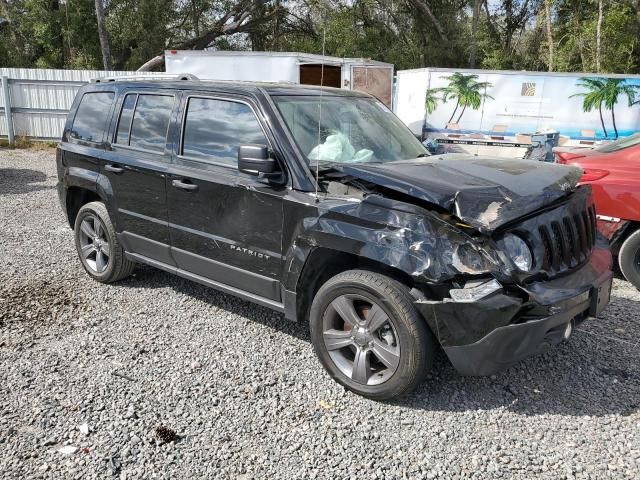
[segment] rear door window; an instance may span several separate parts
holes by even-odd
[[[115,143],[157,152],[163,152],[165,147],[167,132],[174,101],[174,97],[169,95],[141,94],[127,94],[124,101],[119,120],[116,135]]]
[[[188,101],[184,126],[182,156],[210,162],[232,166],[237,166],[237,154],[240,145],[256,144],[268,145],[267,140],[259,123],[252,109],[247,104],[230,100],[190,97]]]
[[[77,109],[71,129],[70,136],[75,139],[90,142],[99,143],[103,141],[110,109],[115,97],[115,92],[90,92],[84,94]]]

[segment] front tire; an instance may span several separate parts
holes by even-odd
[[[105,205],[100,202],[90,202],[82,207],[78,213],[74,225],[75,243],[78,254],[85,271],[94,279],[103,283],[111,283],[125,278],[131,275],[135,267],[135,263],[126,258],[125,253],[119,242]]]
[[[632,233],[623,243],[618,254],[618,260],[621,271],[625,278],[637,288],[640,289],[640,229]]]
[[[436,347],[434,338],[423,319],[415,308],[408,289],[400,283],[381,274],[360,270],[352,270],[341,273],[330,279],[319,289],[312,303],[310,314],[310,330],[314,348],[323,366],[332,377],[346,388],[360,395],[377,400],[389,399],[412,391],[423,379],[432,366]]]

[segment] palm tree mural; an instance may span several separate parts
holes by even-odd
[[[440,99],[437,95],[440,89],[428,89],[426,93],[425,102],[425,109],[428,114],[432,114],[436,109],[438,103]]]
[[[459,123],[467,107],[471,107],[473,110],[477,110],[485,99],[494,99],[491,96],[485,93],[486,89],[492,87],[492,84],[488,82],[478,82],[478,75],[473,74],[465,75],[457,72],[446,78],[450,81],[447,87],[431,90],[442,92],[442,101],[445,102],[450,99],[456,99],[456,104],[451,116],[447,124],[452,122],[459,108],[463,107],[455,123]]]
[[[635,98],[635,88],[627,83],[625,79],[610,78],[606,81],[604,93],[605,98],[604,103],[607,109],[611,110],[613,126],[616,140],[618,137],[618,133],[616,123],[614,108],[618,101],[618,97],[621,95],[627,97],[628,107],[633,105]]]
[[[614,108],[618,101],[618,97],[622,95],[627,97],[628,105],[631,106],[635,100],[636,87],[631,85],[627,84],[625,79],[596,77],[596,78],[583,77],[578,80],[578,85],[588,91],[572,95],[568,98],[579,97],[583,97],[583,112],[589,112],[598,107],[599,113],[604,136],[608,138],[608,133],[605,124],[602,111],[603,105],[606,110],[611,110],[612,122],[614,131],[615,139],[619,137],[616,122]]]
[[[605,78],[591,78],[583,77],[578,80],[577,85],[587,90],[586,92],[578,93],[570,96],[569,98],[579,97],[583,97],[583,103],[582,107],[584,112],[591,112],[594,108],[598,108],[602,128],[605,137],[608,137],[608,133],[604,121],[602,108],[604,101],[604,91],[606,80]]]

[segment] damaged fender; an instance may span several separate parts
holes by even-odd
[[[309,254],[313,248],[320,247],[350,254],[377,262],[402,271],[414,278],[417,283],[439,283],[463,274],[486,274],[493,270],[499,270],[499,261],[489,248],[490,239],[483,237],[473,238],[435,214],[421,207],[375,195],[369,195],[363,199],[327,196],[317,205],[312,195],[292,192],[300,203],[294,207],[295,211],[285,212],[285,217],[302,216],[291,231],[285,233],[291,237],[284,243],[291,245],[285,256],[285,288],[293,291]],[[484,262],[485,267],[482,271],[474,272],[460,263],[456,255],[456,250],[461,247],[474,249]]]

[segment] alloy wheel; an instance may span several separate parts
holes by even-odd
[[[84,263],[94,272],[98,274],[103,274],[108,267],[111,255],[110,247],[105,227],[101,221],[96,215],[88,214],[82,220],[79,233],[80,243],[80,254]]]
[[[397,333],[392,321],[382,307],[363,296],[355,294],[345,294],[337,297],[328,305],[323,318],[323,336],[324,344],[332,360],[341,372],[353,381],[365,385],[379,385],[393,376],[400,363],[400,347]]]

